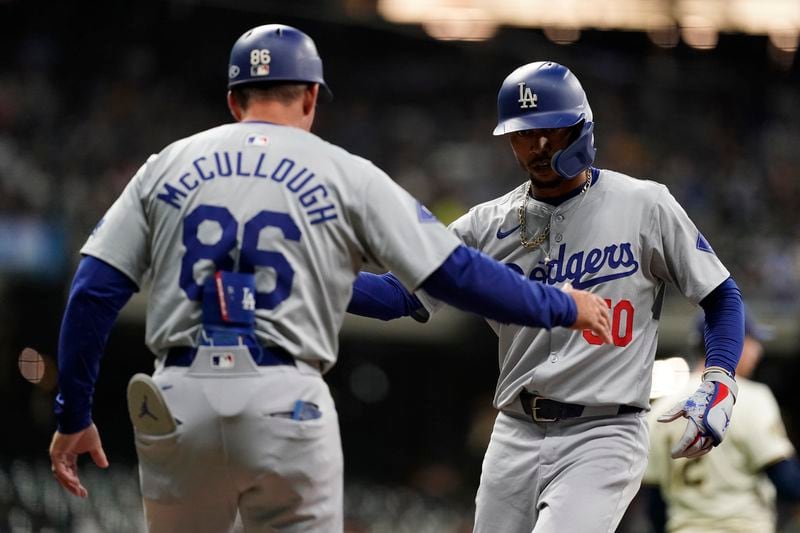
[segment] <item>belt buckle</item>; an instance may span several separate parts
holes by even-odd
[[[558,421],[558,418],[549,418],[539,417],[537,413],[540,408],[537,404],[539,400],[544,398],[538,396],[534,396],[533,401],[531,407],[531,416],[535,422],[553,422]]]

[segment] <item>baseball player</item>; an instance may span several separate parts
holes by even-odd
[[[743,350],[736,370],[739,389],[739,404],[725,440],[714,453],[691,459],[670,460],[668,452],[681,435],[674,425],[657,423],[657,418],[683,394],[661,398],[655,402],[649,415],[650,429],[650,457],[643,481],[659,488],[666,504],[667,517],[666,530],[672,532],[692,533],[723,532],[762,533],[774,532],[776,525],[776,492],[786,500],[800,502],[800,467],[793,447],[787,436],[776,399],[767,386],[750,380],[763,352],[762,341],[769,339],[772,333],[756,322],[753,316],[746,312]],[[700,315],[696,321],[696,351],[703,352],[704,320]],[[694,375],[695,379],[703,371],[700,363]]]
[[[465,246],[421,205],[372,164],[310,134],[318,99],[331,97],[314,42],[303,32],[285,25],[265,25],[248,30],[233,44],[228,71],[228,105],[235,121],[174,142],[146,161],[88,238],[71,290],[59,338],[59,394],[56,401],[57,428],[49,451],[56,479],[73,494],[87,496],[77,474],[76,456],[87,451],[101,468],[109,465],[91,417],[92,395],[105,342],[120,308],[146,280],[152,286],[147,311],[146,343],[157,358],[154,376],[135,375],[128,388],[129,413],[134,426],[146,520],[151,531],[220,532],[230,530],[238,510],[246,531],[342,531],[342,455],[336,410],[322,375],[336,362],[337,337],[356,275],[365,261],[393,269],[408,289],[423,288],[439,299],[498,320],[549,329],[558,326],[591,329],[610,343],[609,314],[601,298],[579,290],[563,290],[531,281]]]
[[[595,155],[593,115],[582,86],[570,70],[554,62],[535,62],[517,68],[504,80],[498,94],[498,123],[493,134],[505,136],[528,179],[508,194],[474,207],[449,227],[465,244],[479,249],[527,277],[556,287],[570,284],[603,297],[612,314],[612,343],[606,344],[590,332],[524,327],[492,320],[488,322],[499,338],[499,377],[493,404],[499,411],[485,457],[476,502],[475,532],[613,532],[641,482],[647,459],[648,435],[646,420],[662,299],[668,282],[705,311],[709,325],[706,362],[698,390],[668,413],[671,419],[687,417],[682,435],[671,450],[673,457],[702,455],[723,439],[737,392],[734,373],[743,340],[743,318],[740,291],[702,234],[663,185],[592,167]],[[379,316],[387,319],[419,306],[421,300],[427,311],[435,311],[441,303],[422,293],[416,301],[409,295],[396,297],[401,290],[391,273],[380,276],[360,274],[349,310],[366,315],[370,307],[361,301],[363,292],[383,301],[405,300],[405,309],[387,304]]]

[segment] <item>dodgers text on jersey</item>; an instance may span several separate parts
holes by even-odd
[[[607,245],[603,249],[595,248],[588,251],[578,251],[566,257],[566,244],[561,244],[557,256],[545,267],[542,261],[539,266],[534,267],[529,275],[530,279],[547,283],[552,285],[569,280],[575,289],[585,289],[606,282],[630,276],[637,272],[640,264],[636,261],[630,242]],[[526,275],[518,265],[509,262],[510,267],[521,274]],[[588,279],[583,276],[599,273],[603,269],[609,269],[613,272],[596,275]]]

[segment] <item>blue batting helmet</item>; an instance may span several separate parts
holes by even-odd
[[[585,93],[579,81],[569,69],[553,61],[529,63],[516,69],[503,82],[498,93],[498,123],[493,133],[497,136],[522,130],[569,127],[583,123],[579,137],[567,147],[554,155],[551,164],[555,172],[567,179],[572,179],[593,163],[596,151],[593,133],[593,116]]]
[[[309,36],[294,27],[278,24],[270,24],[253,28],[244,33],[234,44],[231,51],[228,72],[228,88],[246,84],[295,81],[300,82],[319,83],[323,96],[329,99],[333,97],[323,77],[323,66],[314,42]]]

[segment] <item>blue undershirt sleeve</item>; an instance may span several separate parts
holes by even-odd
[[[475,250],[462,245],[457,248],[434,273],[422,283],[422,287],[432,296],[461,309],[475,313],[500,322],[547,328],[572,325],[577,318],[577,309],[573,299],[561,290],[528,280],[514,271]],[[410,315],[423,322],[428,318],[419,300],[407,291],[396,277],[390,273],[381,275],[360,273],[354,284],[352,298],[346,311],[358,315],[387,320]]]
[[[77,433],[91,424],[92,398],[102,355],[110,332],[119,312],[138,288],[136,284],[120,271],[99,259],[84,255],[78,266],[72,285],[61,327],[58,350],[59,392],[56,398],[55,411],[59,433]]]
[[[577,320],[577,309],[573,298],[559,289],[531,281],[509,268],[474,249],[461,245],[450,255],[440,267],[423,282],[422,286],[431,296],[463,310],[475,313],[500,322],[551,329],[556,326],[571,326]]]
[[[734,375],[742,351],[744,340],[744,308],[740,290],[730,276],[699,303],[705,313],[705,330],[704,334],[706,351],[706,367],[715,366],[722,367]]]
[[[389,273],[378,275],[370,273],[361,272],[354,283],[352,297],[347,309],[349,313],[388,321],[394,319],[407,316],[422,308],[421,302],[412,294],[407,291],[399,280],[393,274]]]
[[[776,488],[778,500],[790,502],[800,502],[800,462],[797,457],[793,457],[774,464],[766,468],[765,472]]]

